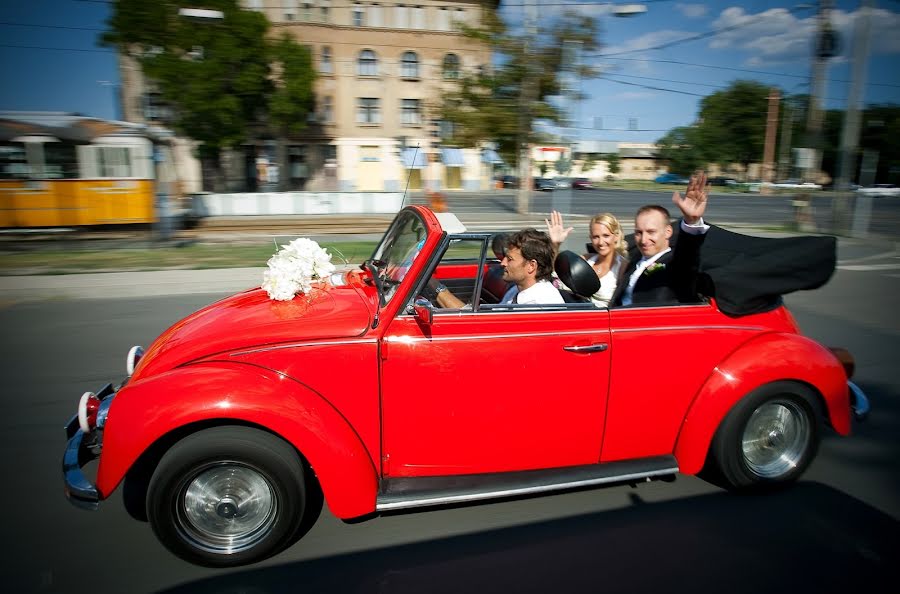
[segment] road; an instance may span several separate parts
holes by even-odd
[[[4,382],[0,444],[7,453],[6,540],[2,577],[6,591],[111,594],[152,592],[254,594],[285,592],[490,593],[521,592],[837,592],[870,591],[900,579],[900,496],[900,377],[896,372],[900,327],[894,308],[900,285],[900,254],[859,242],[841,241],[839,271],[823,289],[788,296],[787,301],[805,333],[827,344],[849,347],[858,359],[856,382],[870,395],[874,409],[869,422],[855,426],[852,438],[826,437],[816,461],[797,487],[766,497],[729,495],[693,477],[680,476],[675,483],[654,483],[378,518],[355,524],[342,523],[325,511],[313,530],[292,548],[265,563],[228,572],[193,567],[171,556],[155,540],[148,526],[129,519],[117,493],[95,513],[74,509],[63,497],[59,466],[65,440],[61,425],[71,415],[82,392],[123,376],[125,353],[132,344],[147,344],[172,322],[222,295],[211,294],[134,299],[55,300],[10,304],[0,308],[0,351]]]

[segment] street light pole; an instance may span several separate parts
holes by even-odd
[[[525,4],[525,34],[523,46],[523,53],[525,72],[520,93],[522,103],[519,118],[519,186],[517,194],[516,209],[519,214],[527,214],[530,209],[530,194],[532,189],[530,132],[533,125],[532,116],[533,91],[535,87],[532,75],[532,62],[529,58],[531,44],[536,34],[537,0],[528,0]]]

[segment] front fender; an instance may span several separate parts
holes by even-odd
[[[850,433],[850,413],[847,377],[841,364],[829,350],[811,339],[796,334],[770,333],[755,338],[744,344],[716,367],[690,405],[679,433],[674,452],[681,472],[695,475],[703,467],[711,441],[719,425],[734,405],[743,397],[760,386],[776,381],[791,380],[808,384],[823,397],[831,426],[842,436]]]
[[[227,362],[212,362],[187,366],[129,384],[121,389],[110,407],[103,437],[103,446],[97,477],[97,486],[102,498],[108,497],[138,458],[153,444],[170,433],[191,424],[209,421],[239,421],[261,426],[285,439],[306,457],[316,474],[328,505],[334,515],[340,518],[358,517],[375,511],[377,476],[373,462],[358,435],[336,409],[317,393],[297,381],[267,369],[247,364]]]

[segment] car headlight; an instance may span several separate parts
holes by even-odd
[[[126,365],[127,375],[130,377],[133,373],[137,365],[144,353],[143,347],[135,345],[129,351],[126,358]]]

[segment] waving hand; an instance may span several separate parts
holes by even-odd
[[[682,213],[685,222],[690,225],[695,224],[702,216],[705,211],[708,198],[708,185],[706,173],[703,171],[697,171],[691,178],[683,198],[678,191],[673,193],[673,202],[678,206]]]
[[[571,231],[573,231],[574,227],[564,228],[562,214],[555,210],[551,212],[551,216],[549,220],[545,219],[545,223],[547,227],[547,233],[555,247],[558,249],[561,244],[564,243]]]

